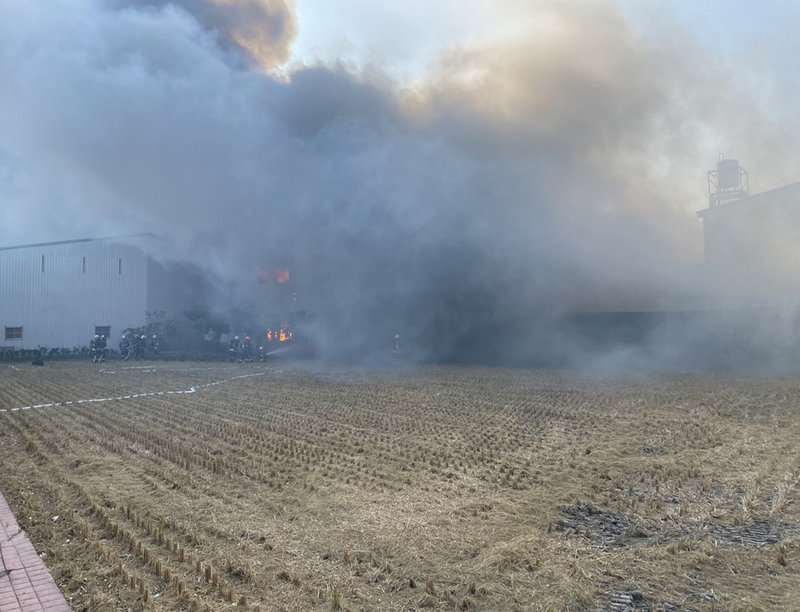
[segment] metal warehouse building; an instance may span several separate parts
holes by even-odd
[[[158,240],[150,234],[118,238],[74,240],[0,248],[0,331],[3,335],[0,347],[15,349],[86,347],[94,334],[105,334],[109,340],[109,348],[117,345],[125,328],[145,325],[147,312],[175,308],[175,272],[168,270],[153,258]]]

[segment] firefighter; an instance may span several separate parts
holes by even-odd
[[[123,336],[119,343],[120,355],[122,359],[126,361],[130,358],[132,350],[132,340],[130,332],[126,332]]]
[[[134,336],[134,357],[137,359],[143,359],[145,355],[145,350],[146,338],[144,334]]]
[[[240,341],[238,336],[234,336],[234,338],[229,341],[229,361],[232,363],[237,359],[240,348]]]
[[[95,334],[93,338],[91,339],[90,344],[90,349],[92,357],[92,362],[95,363],[98,361],[98,354],[100,338],[99,334]]]
[[[104,361],[107,344],[107,340],[105,335],[101,333],[98,343],[98,362],[102,363]]]
[[[240,361],[244,360],[248,362],[252,361],[252,354],[253,350],[251,338],[249,335],[246,335],[242,346],[242,353]]]

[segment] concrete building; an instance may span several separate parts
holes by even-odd
[[[703,220],[704,258],[710,281],[729,288],[728,294],[749,304],[784,302],[799,303],[800,295],[800,182],[753,195],[749,194],[747,174],[735,160],[720,160],[717,170],[709,173],[709,208],[696,213]]]
[[[159,240],[149,234],[116,238],[74,240],[0,248],[0,347],[18,349],[86,347],[94,334],[106,334],[109,348],[116,347],[125,328],[143,326],[146,322],[146,313],[165,310],[174,315],[186,302],[186,296],[180,292],[187,284],[184,271],[167,268],[153,257],[158,248]]]

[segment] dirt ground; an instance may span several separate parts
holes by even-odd
[[[304,364],[106,363],[50,362],[43,367],[0,365],[0,489],[74,610],[256,609],[261,610],[795,610],[800,599],[800,504],[796,503],[800,470],[800,378],[629,375],[612,379],[591,373],[443,367],[373,370]]]

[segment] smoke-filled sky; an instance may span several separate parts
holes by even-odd
[[[0,0],[0,245],[150,232],[168,237],[178,257],[203,265],[231,297],[244,301],[256,299],[258,269],[289,266],[310,311],[323,349],[402,329],[431,358],[449,355],[470,338],[520,337],[519,323],[531,314],[579,310],[676,308],[689,292],[687,268],[702,262],[702,231],[695,212],[707,205],[706,175],[721,154],[739,159],[749,171],[751,192],[765,191],[800,179],[800,84],[798,80],[800,7],[796,2],[583,0],[410,0],[406,2],[271,0]]]

